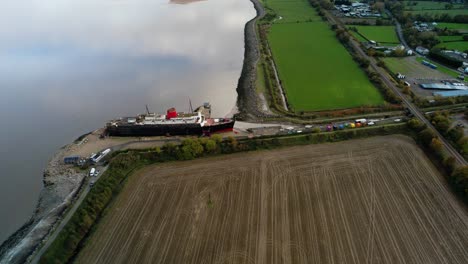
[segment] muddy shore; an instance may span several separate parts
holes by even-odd
[[[85,182],[86,172],[78,170],[62,162],[64,157],[76,152],[77,142],[86,137],[86,133],[76,141],[61,148],[50,160],[43,174],[43,180],[44,186],[40,193],[36,208],[29,221],[25,224],[0,245],[0,263],[24,263],[28,261],[59,222],[64,213],[73,202]],[[244,58],[243,65],[237,88],[238,96],[237,103],[239,111],[237,117],[244,120],[255,121],[260,121],[264,118],[273,116],[268,109],[266,99],[258,95],[255,88],[256,82],[256,68],[259,57],[258,37],[256,31],[256,21],[264,16],[265,12],[262,6],[258,0],[251,0],[257,13],[256,17],[246,23],[244,31]]]

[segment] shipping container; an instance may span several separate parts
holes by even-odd
[[[80,158],[80,156],[68,156],[70,157],[65,157],[64,159],[64,163],[67,164],[75,164],[79,162]]]

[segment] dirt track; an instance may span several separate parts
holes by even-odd
[[[441,176],[418,148],[407,137],[389,136],[331,144],[303,146],[271,151],[232,155],[200,160],[151,166],[132,176],[127,185],[78,258],[79,263],[468,263],[468,212],[448,190]]]

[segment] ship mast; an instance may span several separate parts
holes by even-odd
[[[194,113],[193,112],[192,104],[190,98],[189,99],[190,113]]]
[[[146,109],[148,116],[150,114],[147,103],[146,105]]]

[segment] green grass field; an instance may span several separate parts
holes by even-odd
[[[439,44],[435,46],[439,48],[444,48],[450,50],[455,50],[464,51],[468,50],[468,41],[458,41],[456,42],[447,42],[439,43]]]
[[[376,41],[382,43],[388,43],[399,44],[399,41],[394,26],[353,26],[351,27],[356,27],[359,33],[365,36],[367,39]],[[354,32],[352,32],[353,34],[354,36]]]
[[[466,14],[468,13],[468,9],[453,9],[451,10],[428,10],[410,11],[405,11],[405,13],[409,13],[413,15],[420,14],[422,15],[427,13],[428,14],[434,15],[439,14],[443,14],[445,13],[449,15],[449,16],[462,15]]]
[[[445,10],[445,5],[448,3],[444,2],[440,2],[424,1],[404,1],[405,5],[405,10],[421,10],[434,9]],[[454,9],[459,8],[463,8],[463,4],[454,4],[453,7]],[[417,3],[417,4],[413,6],[409,4],[412,3]]]
[[[463,41],[463,36],[459,35],[455,36],[438,36],[437,39],[442,42],[460,41]]]
[[[328,25],[322,22],[315,23],[277,24],[272,26],[269,36],[269,40],[278,70],[288,98],[288,102],[293,106],[296,111],[307,110],[317,110],[334,109],[355,107],[363,105],[378,105],[383,104],[384,100],[378,91],[370,82],[365,74],[352,59],[350,55],[334,36],[334,32],[329,29]]]
[[[456,23],[438,23],[437,27],[443,29],[445,28],[450,29],[459,30],[468,31],[468,24]],[[468,15],[468,10],[466,10],[465,11]]]
[[[384,103],[382,96],[370,82],[365,74],[353,60],[348,52],[337,40],[334,33],[326,23],[322,21],[315,11],[306,0],[295,0],[291,1],[279,0],[264,0],[267,6],[275,10],[282,19],[274,22],[268,35],[270,45],[276,65],[290,105],[297,111],[310,111],[349,108],[364,105],[379,105]]]
[[[321,19],[316,13],[315,9],[311,8],[308,3],[304,0],[293,0],[289,1],[285,0],[267,0],[265,2],[269,8],[273,9],[281,19],[275,20],[275,23],[289,23],[311,21],[320,21]]]
[[[348,32],[353,36],[360,42],[367,42],[367,40],[362,36],[356,32],[351,30]]]
[[[404,59],[400,58],[392,57],[387,57],[389,58],[384,58],[382,59],[385,63],[388,68],[389,68],[391,72],[395,74],[398,73],[406,74],[411,71],[412,65],[406,62]]]

